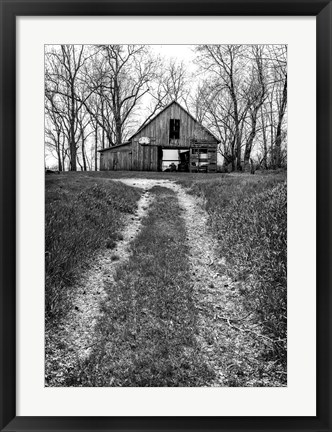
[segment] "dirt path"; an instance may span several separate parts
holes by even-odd
[[[127,179],[121,179],[125,184],[148,189],[156,185],[167,187],[176,192],[186,225],[188,243],[190,250],[189,260],[191,267],[192,281],[194,285],[195,303],[199,312],[198,323],[199,332],[197,338],[206,361],[216,373],[216,377],[213,386],[224,386],[224,377],[223,372],[225,365],[220,361],[226,341],[222,341],[223,335],[227,338],[226,332],[221,330],[226,328],[225,319],[221,318],[225,309],[233,308],[225,289],[231,285],[231,281],[226,276],[219,273],[218,269],[224,264],[224,260],[217,256],[217,244],[208,227],[208,214],[203,208],[203,202],[196,196],[190,195],[177,183],[167,180]]]
[[[139,232],[141,224],[141,220],[147,212],[152,200],[148,190],[155,186],[162,186],[172,189],[177,195],[186,225],[188,243],[190,250],[191,275],[195,296],[195,304],[199,313],[198,318],[198,329],[197,340],[206,361],[216,373],[216,377],[212,385],[222,386],[224,380],[220,358],[222,356],[221,327],[225,327],[224,321],[216,318],[227,301],[224,292],[228,282],[226,278],[218,273],[217,269],[221,262],[217,262],[216,243],[207,226],[208,216],[198,198],[186,193],[182,187],[174,182],[167,180],[137,179],[123,179],[117,180],[131,186],[145,190],[138,204],[138,209],[135,215],[128,217],[123,232],[123,240],[118,242],[115,249],[104,251],[96,256],[91,266],[82,277],[81,282],[74,289],[75,295],[73,303],[74,309],[59,326],[57,334],[53,334],[51,340],[46,340],[46,370],[52,371],[53,376],[49,385],[61,385],[65,377],[63,366],[67,368],[74,367],[77,355],[81,361],[88,357],[93,347],[97,342],[94,337],[94,328],[100,315],[100,305],[106,297],[104,283],[112,281],[116,268],[130,257],[130,244]],[[66,356],[66,362],[58,362],[64,352]],[[52,349],[52,353],[47,354],[48,344]]]

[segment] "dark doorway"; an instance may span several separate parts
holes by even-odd
[[[189,172],[189,168],[190,152],[189,150],[179,150],[179,154],[180,162],[178,166],[178,171],[183,172]]]

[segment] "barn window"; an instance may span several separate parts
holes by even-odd
[[[180,135],[180,120],[178,119],[170,119],[170,131],[169,138],[172,139],[179,139]]]

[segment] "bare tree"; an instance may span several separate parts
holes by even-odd
[[[87,171],[88,167],[88,163],[86,153],[86,142],[88,138],[93,132],[93,131],[90,127],[92,123],[92,121],[90,117],[87,112],[80,111],[79,116],[78,115],[79,138],[81,145],[81,152],[83,167],[83,171]],[[77,160],[79,160],[78,157],[78,153],[77,156]]]
[[[274,46],[254,45],[250,46],[232,45],[203,45],[197,47],[198,61],[201,71],[204,75],[203,85],[200,89],[199,99],[196,99],[196,112],[204,113],[203,117],[205,122],[217,133],[221,141],[220,151],[224,158],[226,164],[232,163],[232,169],[242,170],[249,170],[254,146],[262,140],[262,149],[264,165],[268,167],[268,155],[270,155],[270,164],[277,168],[282,164],[284,152],[281,147],[286,134],[284,125],[287,102],[287,82],[286,55],[287,51],[285,46]],[[268,149],[268,139],[271,143]]]
[[[171,58],[167,64],[163,65],[162,69],[159,76],[160,83],[161,89],[161,93],[166,96],[162,98],[165,106],[172,101],[177,101],[180,103],[186,104],[189,92],[189,84],[188,80],[189,78],[187,70],[185,65],[183,61],[178,62],[175,58]]]
[[[267,74],[268,80],[266,98],[261,108],[261,112],[259,117],[261,125],[262,137],[260,154],[261,163],[264,168],[278,168],[284,165],[287,155],[287,150],[286,146],[287,134],[286,114],[287,108],[287,47],[283,45],[275,46],[268,45],[264,47],[264,52],[262,56],[265,62],[265,68],[269,70]]]
[[[270,50],[271,56],[274,66],[274,78],[277,85],[276,92],[277,118],[276,134],[272,154],[272,165],[274,168],[278,168],[282,166],[282,144],[284,136],[286,135],[283,129],[284,118],[287,106],[287,46],[283,45],[284,46],[273,46]]]
[[[99,85],[101,89],[100,95],[104,101],[107,114],[112,114],[113,126],[112,133],[114,137],[114,144],[120,144],[126,136],[127,129],[133,115],[138,107],[141,99],[149,90],[149,85],[154,73],[154,63],[145,45],[105,45],[100,48],[105,61]]]
[[[61,45],[60,48],[54,48],[46,53],[47,60],[46,67],[46,87],[45,92],[49,100],[52,100],[58,111],[61,111],[63,116],[66,120],[66,125],[70,154],[70,170],[76,171],[77,167],[78,121],[78,114],[82,107],[82,103],[79,102],[78,93],[80,85],[79,74],[87,58],[85,55],[84,46],[66,45]]]
[[[242,54],[244,49],[242,45],[202,45],[197,48],[197,52],[200,54],[198,59],[203,69],[211,75],[212,80],[215,90],[229,96],[227,100],[231,105],[231,110],[228,110],[232,118],[236,161],[236,169],[242,170],[241,159],[242,135],[243,127],[242,123],[246,115],[248,108],[244,95],[243,79],[246,62]]]
[[[58,165],[58,171],[63,171],[65,168],[65,160],[67,153],[65,146],[66,141],[65,134],[65,125],[64,118],[58,110],[52,99],[51,95],[49,95],[49,98],[46,98],[45,105],[45,142],[48,148],[51,152],[55,151],[55,153]]]
[[[207,97],[206,90],[206,86],[209,84],[205,81],[201,81],[203,82],[199,83],[195,91],[189,94],[188,104],[188,111],[192,112],[197,121],[203,124],[206,120],[208,111],[207,107],[206,98]]]
[[[179,62],[175,58],[171,58],[167,61],[162,58],[158,57],[154,59],[155,65],[155,72],[149,86],[149,91],[150,101],[148,109],[148,114],[140,127],[141,129],[153,117],[161,110],[171,102],[176,101],[185,106],[189,110],[188,104],[190,93],[190,76],[183,61]]]
[[[265,67],[263,57],[263,53],[264,47],[260,45],[253,45],[250,49],[253,57],[252,66],[252,70],[250,76],[250,83],[246,92],[248,110],[250,125],[250,131],[245,144],[244,159],[244,168],[247,172],[249,169],[249,163],[251,156],[252,149],[257,130],[257,126],[258,114],[266,98],[267,92],[267,75],[265,71]]]

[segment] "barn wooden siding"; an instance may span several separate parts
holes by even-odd
[[[115,148],[110,148],[100,152],[100,170],[131,170],[132,168],[131,147],[131,143],[127,143],[129,144],[113,147]]]
[[[137,140],[133,140],[132,145],[132,170],[153,171],[158,171],[158,146],[154,145],[143,145],[139,144]]]
[[[123,149],[120,147],[111,148],[101,152],[100,165],[100,170],[126,170],[149,171],[158,171],[158,147],[154,145],[141,146],[138,142],[134,142]]]
[[[126,170],[149,171],[158,171],[161,167],[161,149],[173,148],[186,149],[190,150],[189,161],[189,171],[194,172],[201,171],[212,172],[216,172],[217,166],[217,148],[219,141],[205,128],[201,125],[184,109],[177,102],[173,102],[162,111],[136,133],[133,135],[128,143],[118,145],[101,151],[100,166],[100,170]],[[170,119],[180,120],[180,131],[178,139],[170,139]],[[143,137],[149,137],[150,144],[140,144],[139,139]]]

